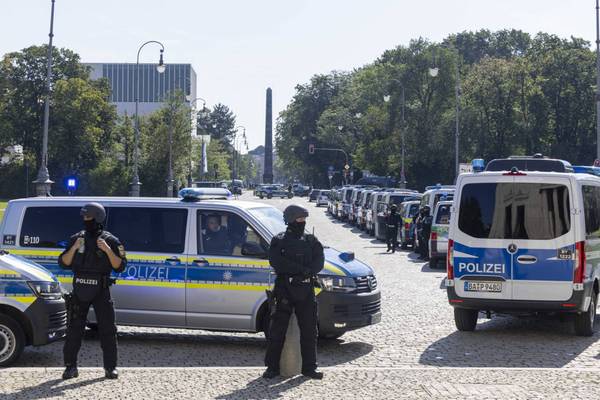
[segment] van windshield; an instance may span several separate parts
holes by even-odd
[[[258,208],[252,208],[247,211],[251,214],[262,223],[263,223],[272,234],[275,235],[286,230],[286,226],[283,219],[283,213],[279,210],[273,207],[262,207]]]
[[[450,216],[451,205],[447,204],[443,204],[438,207],[435,223],[439,225],[447,225],[449,224]]]
[[[570,205],[569,192],[566,186],[558,184],[532,183],[476,183],[465,185],[462,190],[460,202],[458,226],[461,231],[475,238],[490,239],[519,239],[542,240],[554,239],[563,235],[570,231]]]
[[[416,216],[419,210],[420,205],[418,204],[411,204],[410,207],[409,213],[409,217],[413,217]]]
[[[347,203],[351,202],[352,196],[352,190],[347,190],[345,194],[345,199],[344,199]]]

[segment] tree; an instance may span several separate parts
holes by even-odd
[[[233,139],[235,134],[236,118],[232,111],[225,105],[218,103],[211,109],[206,112],[199,112],[197,122],[198,126],[198,130],[210,135],[212,139],[221,141],[229,147],[232,145]]]
[[[186,185],[189,173],[191,152],[191,129],[189,109],[183,100],[181,92],[176,92],[169,96],[165,104],[162,108],[143,118],[140,128],[141,138],[140,165],[140,179],[143,183],[142,191],[145,196],[165,196],[169,164],[169,134],[172,134],[172,159],[173,177],[176,188]]]

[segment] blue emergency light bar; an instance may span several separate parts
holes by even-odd
[[[231,199],[232,195],[228,189],[222,188],[184,188],[179,191],[179,197],[181,197],[183,201],[187,201],[191,202],[203,200],[216,199],[226,200]]]
[[[454,190],[456,186],[452,185],[443,185],[439,183],[433,186],[428,186],[424,189],[427,191],[428,190],[435,190],[433,189],[442,190]]]
[[[482,172],[485,168],[485,162],[483,159],[479,158],[478,159],[474,159],[472,160],[472,164],[473,172]]]

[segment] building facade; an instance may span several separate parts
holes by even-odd
[[[139,94],[139,100],[138,115],[144,115],[149,114],[162,107],[169,94],[179,90],[184,94],[186,103],[192,101],[197,98],[196,73],[190,64],[165,64],[166,69],[163,73],[159,73],[156,68],[156,64],[148,63],[137,64],[133,63],[86,63],[91,68],[90,75],[92,79],[107,78],[111,88],[110,102],[115,104],[120,115],[126,114],[135,115],[136,92]],[[138,82],[136,86],[136,70]]]

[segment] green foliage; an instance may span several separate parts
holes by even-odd
[[[535,37],[518,30],[487,31],[452,34],[439,45],[420,38],[412,41],[408,45],[385,51],[376,61],[348,74],[334,72],[328,75],[315,75],[307,85],[298,85],[293,100],[279,116],[277,123],[276,144],[281,166],[287,175],[319,186],[327,186],[327,166],[332,165],[339,171],[345,161],[342,154],[318,151],[315,155],[308,155],[308,143],[315,143],[319,147],[341,148],[350,154],[353,168],[400,178],[402,142],[401,137],[405,133],[405,169],[409,187],[422,188],[426,185],[439,182],[450,183],[454,180],[455,107],[456,70],[460,75],[460,163],[479,157],[488,160],[513,154],[532,154],[538,152],[568,160],[575,164],[591,164],[595,156],[595,115],[594,106],[595,56],[585,40],[573,38],[566,40],[542,32]],[[430,76],[429,68],[438,67],[438,77]],[[341,183],[340,175],[335,175],[333,184]]]

